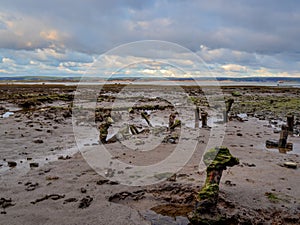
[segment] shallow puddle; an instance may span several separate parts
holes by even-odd
[[[188,221],[187,217],[181,216],[171,217],[173,216],[164,215],[157,213],[156,212],[151,210],[147,210],[146,212],[142,213],[142,215],[146,220],[150,221],[151,225],[188,225],[189,223],[189,219]]]

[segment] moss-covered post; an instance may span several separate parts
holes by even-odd
[[[196,203],[195,211],[189,215],[189,219],[192,224],[210,224],[210,222],[208,221],[215,222],[215,216],[210,218],[210,214],[213,212],[216,207],[218,199],[219,193],[219,185],[222,175],[224,169],[225,171],[227,167],[231,167],[239,164],[239,160],[231,155],[230,150],[226,147],[216,147],[211,149],[205,153],[203,158],[204,162],[207,167],[206,171],[207,173],[205,184],[200,191],[198,195],[197,205]],[[209,223],[203,223],[204,221]]]

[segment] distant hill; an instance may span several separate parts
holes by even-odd
[[[154,81],[166,80],[167,79],[173,81],[177,81],[200,80],[206,80],[206,81],[218,79],[216,80],[220,81],[224,81],[245,82],[276,82],[280,81],[289,82],[300,82],[300,77],[244,77],[240,78],[222,77],[216,77],[218,78],[210,77],[185,78],[175,77],[168,77],[170,78],[165,77],[159,78],[161,77],[132,77],[118,76],[114,76],[116,77],[111,77],[107,80],[113,81],[122,80],[133,81],[139,79]],[[47,81],[58,82],[73,82],[80,81],[81,77],[69,77],[49,76],[9,76],[5,77],[0,77],[0,81],[17,81],[24,82],[28,81],[37,82]],[[89,77],[91,78],[86,78],[94,81],[95,77]],[[98,79],[104,79],[101,77],[97,77],[95,78]]]

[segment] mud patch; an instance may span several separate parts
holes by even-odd
[[[156,186],[130,192],[126,191],[117,193],[109,197],[109,201],[120,204],[128,205],[133,208],[140,211],[141,215],[152,224],[188,224],[189,222],[187,218],[188,213],[193,211],[196,199],[196,192],[199,187],[196,187],[189,184],[172,183],[167,182]]]

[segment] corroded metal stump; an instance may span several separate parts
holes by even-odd
[[[194,212],[189,215],[189,219],[192,224],[215,224],[220,222],[221,216],[216,214],[216,208],[218,200],[219,192],[219,185],[222,175],[224,169],[225,171],[227,167],[231,167],[239,164],[239,160],[231,155],[230,150],[226,147],[215,147],[206,152],[203,158],[204,162],[207,167],[206,171],[207,173],[205,184],[198,194],[198,198],[196,206]]]

